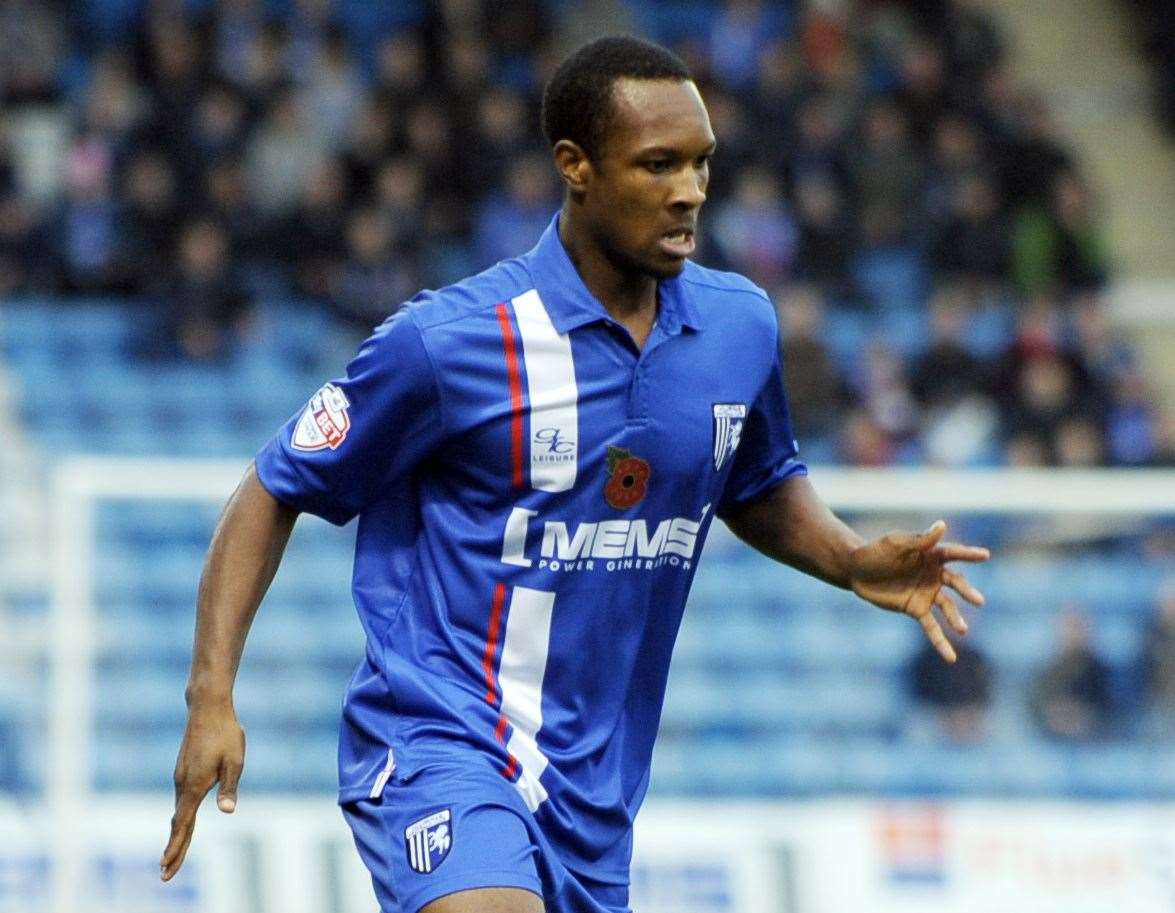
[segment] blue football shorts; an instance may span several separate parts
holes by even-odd
[[[505,887],[524,889],[543,897],[547,913],[628,913],[628,885],[603,884],[566,868],[512,784],[486,763],[431,763],[404,779],[391,778],[377,799],[364,799],[343,804],[342,811],[352,831],[360,856],[371,874],[381,913],[417,913],[430,902],[452,893],[478,888]]]

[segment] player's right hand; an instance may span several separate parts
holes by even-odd
[[[174,772],[175,793],[175,811],[171,821],[170,838],[161,858],[161,877],[164,882],[170,880],[183,864],[193,833],[198,806],[213,786],[219,783],[218,806],[223,813],[232,813],[236,806],[237,788],[243,768],[245,748],[245,734],[229,701],[210,704],[192,704]]]

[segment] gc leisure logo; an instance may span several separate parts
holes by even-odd
[[[565,437],[563,429],[556,427],[539,428],[534,434],[532,441],[532,464],[574,463],[576,459],[576,442]]]

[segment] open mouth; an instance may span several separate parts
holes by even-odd
[[[684,229],[677,229],[662,236],[661,243],[662,250],[671,256],[682,258],[690,256],[696,247],[694,230]]]

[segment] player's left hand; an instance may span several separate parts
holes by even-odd
[[[952,561],[981,562],[991,558],[987,548],[941,542],[947,527],[945,521],[939,520],[923,533],[891,533],[857,548],[850,554],[850,589],[860,597],[884,609],[909,615],[918,621],[932,644],[947,662],[953,663],[958,658],[933,611],[935,605],[954,631],[961,635],[967,633],[968,625],[947,588],[978,607],[984,604],[984,597],[963,575],[947,566]]]

